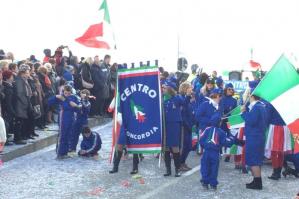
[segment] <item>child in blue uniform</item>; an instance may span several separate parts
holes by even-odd
[[[98,133],[91,131],[91,130],[88,126],[84,126],[82,132],[83,139],[81,143],[81,148],[79,152],[78,153],[79,156],[90,157],[96,157],[98,156],[98,152],[101,148],[102,143],[100,135]]]
[[[202,132],[204,131],[206,127],[210,126],[210,120],[213,115],[217,112],[221,114],[221,112],[219,108],[219,104],[221,99],[221,90],[219,89],[213,89],[208,99],[208,101],[203,102],[196,111],[195,115],[196,119],[198,122],[200,132]]]
[[[209,184],[212,189],[217,189],[217,185],[218,183],[217,179],[219,166],[219,161],[220,149],[224,146],[228,147],[232,146],[235,142],[235,138],[231,136],[229,138],[227,135],[222,129],[218,128],[220,124],[221,118],[220,113],[215,113],[211,118],[209,122],[209,126],[205,129],[201,136],[199,141],[201,146],[203,149],[203,155],[201,161],[201,173],[202,177],[201,182],[204,188],[208,188]]]
[[[88,99],[90,95],[90,92],[86,89],[84,89],[80,91],[80,94],[82,107],[79,111],[78,109],[76,117],[73,127],[72,134],[70,140],[70,150],[69,148],[70,153],[75,153],[79,138],[79,136],[82,131],[83,126],[88,124],[88,113],[89,115],[91,105]]]
[[[60,106],[59,130],[59,134],[57,146],[57,159],[62,159],[70,157],[67,155],[69,148],[69,142],[70,136],[72,132],[72,127],[73,125],[75,112],[81,108],[80,102],[76,96],[72,95],[72,87],[67,85],[63,87],[63,95],[58,95],[50,97],[48,101],[49,106],[56,105],[54,104],[59,104]]]
[[[163,141],[165,145],[164,160],[165,160],[166,172],[165,176],[171,176],[171,159],[170,154],[172,152],[175,166],[175,176],[180,178],[180,171],[179,173],[180,165],[180,156],[179,149],[180,145],[181,129],[182,122],[181,107],[190,102],[190,96],[192,92],[192,89],[189,89],[186,94],[189,97],[183,98],[176,94],[176,85],[172,82],[168,81],[162,86],[163,92],[164,103],[165,125],[165,132]]]

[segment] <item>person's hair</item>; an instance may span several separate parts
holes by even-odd
[[[209,96],[211,99],[214,99],[218,97],[219,96],[221,96],[221,94],[214,93]]]
[[[48,70],[46,66],[41,66],[38,68],[38,72],[45,75],[48,73]]]
[[[187,91],[187,89],[191,87],[191,83],[187,81],[186,81],[182,83],[181,83],[179,87],[179,93],[183,95],[186,95]]]
[[[223,92],[226,97],[227,95],[227,90],[229,89],[233,89],[233,91],[232,95],[233,97],[235,93],[233,88],[224,88],[224,92]]]
[[[9,70],[16,70],[17,66],[17,64],[15,63],[10,63],[9,66]]]
[[[174,89],[168,86],[166,88],[167,93],[172,96],[175,96],[177,93]]]
[[[76,56],[72,56],[70,59],[70,65],[76,66],[78,63],[78,57]]]
[[[85,63],[91,66],[93,62],[93,59],[90,57],[88,57],[84,59],[83,63]]]
[[[165,71],[163,67],[160,66],[159,68],[159,72],[162,73]]]
[[[80,94],[85,94],[87,97],[90,96],[90,91],[86,89],[84,89],[80,91]]]
[[[58,83],[59,83],[59,86],[62,86],[66,84],[66,80],[62,77],[61,77]]]
[[[9,64],[9,62],[5,61],[1,61],[0,64],[0,69],[1,71],[4,66],[8,66]]]
[[[163,71],[162,75],[164,78],[168,78],[169,74],[167,71]]]
[[[45,63],[44,65],[47,69],[50,68],[52,69],[52,64],[50,63]]]
[[[261,99],[259,96],[253,95],[251,96],[257,101]]]
[[[91,132],[91,130],[89,126],[83,126],[82,130],[82,134],[92,133]]]
[[[63,87],[63,91],[72,92],[72,87],[70,85],[66,85]]]
[[[33,63],[29,62],[25,63],[30,67],[30,71],[32,69],[33,65]]]
[[[33,64],[33,66],[35,70],[35,71],[39,71],[37,70],[41,67],[41,63],[37,62]]]
[[[208,79],[209,77],[207,73],[201,73],[199,76],[200,81],[201,85],[204,85]]]
[[[105,55],[104,58],[104,60],[109,59],[112,57],[109,55]]]
[[[56,65],[56,60],[53,58],[49,58],[48,62],[51,64],[52,64],[52,66]]]

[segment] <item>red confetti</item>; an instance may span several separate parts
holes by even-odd
[[[100,187],[97,187],[92,190],[86,193],[90,195],[94,195],[98,196],[105,191],[104,190],[104,189]]]
[[[130,185],[129,181],[125,180],[121,182],[121,185],[124,187],[129,187]]]
[[[142,178],[140,179],[139,180],[140,185],[141,184],[145,184],[145,182],[143,178]]]

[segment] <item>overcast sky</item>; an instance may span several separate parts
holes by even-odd
[[[241,68],[245,66],[250,58],[250,48],[254,50],[254,59],[261,63],[263,67],[268,68],[274,63],[281,53],[285,52],[299,56],[299,0],[293,0],[107,0],[110,12],[111,20],[115,33],[117,50],[109,53],[113,55],[113,61],[124,62],[135,62],[158,59],[168,69],[175,70],[178,54],[186,57],[190,64],[195,63],[206,68],[221,70],[229,68]],[[73,40],[82,35],[90,24],[100,23],[101,18],[98,8],[103,0],[1,0],[1,12],[0,49],[14,52],[17,59],[27,58],[30,54],[34,54],[41,60],[43,48],[51,48],[53,52],[58,45],[68,45],[79,56],[93,56],[97,54],[103,57],[106,51],[84,47]]]

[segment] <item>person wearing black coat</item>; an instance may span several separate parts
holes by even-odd
[[[14,129],[14,119],[16,114],[14,108],[13,104],[14,94],[13,86],[12,84],[14,79],[13,72],[9,70],[8,71],[4,71],[2,75],[3,75],[3,83],[2,81],[3,88],[4,98],[2,101],[2,108],[3,118],[5,122],[7,136],[8,138],[8,134],[12,134],[17,133]],[[7,139],[6,144],[6,145],[10,145],[10,143]]]
[[[30,86],[28,82],[28,79],[30,75],[30,68],[27,64],[22,64],[19,68],[19,73],[17,77],[15,78],[14,87],[14,91],[15,97],[14,104],[16,116],[16,131],[17,133],[14,138],[14,142],[17,144],[21,144],[24,143],[24,139],[27,139],[27,130],[26,126],[28,126],[28,122],[30,111],[32,111],[32,106],[30,100],[32,96],[32,91]]]
[[[81,85],[83,89],[88,89],[90,92],[92,88],[90,87],[88,88],[84,86],[82,82],[84,81],[85,82],[91,85],[94,85],[94,83],[92,79],[91,71],[91,67],[92,63],[93,62],[91,57],[89,57],[85,59],[80,66],[80,75]]]
[[[95,102],[93,104],[92,102],[91,114],[89,115],[103,115],[104,113],[105,102],[109,97],[109,70],[106,66],[106,64],[100,64],[99,58],[96,55],[94,62],[94,63],[91,68],[91,74],[94,85],[92,89],[92,93],[96,98]]]

